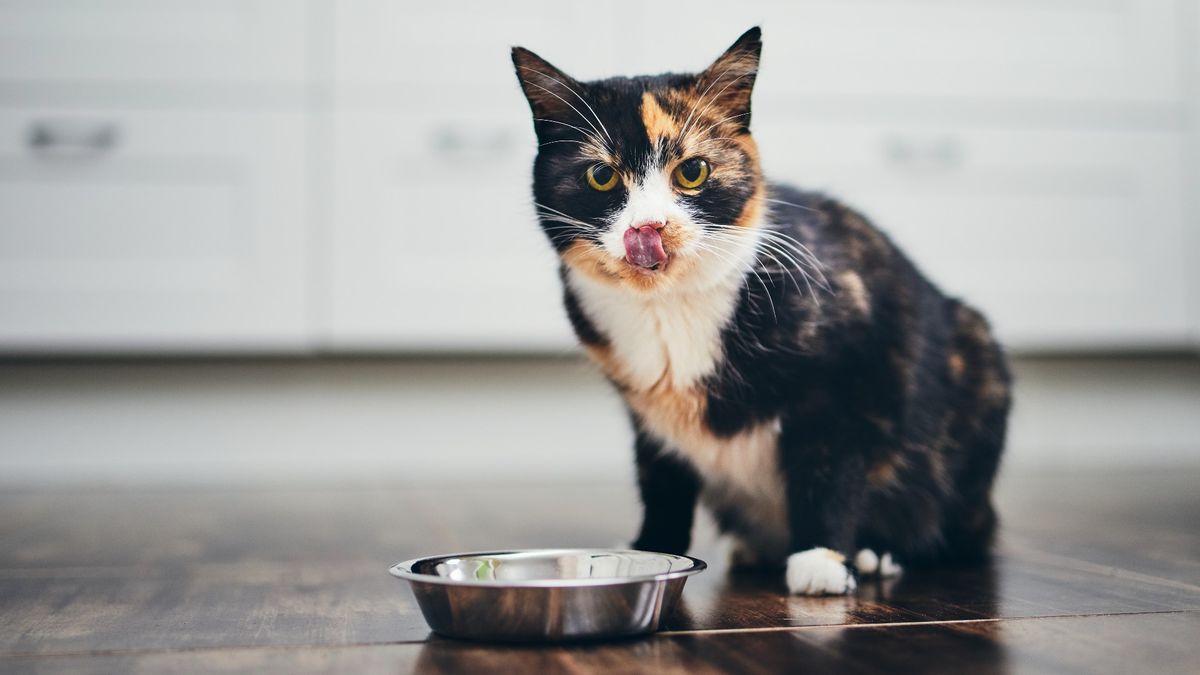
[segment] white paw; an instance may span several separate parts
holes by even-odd
[[[880,560],[879,569],[879,575],[884,578],[889,578],[898,576],[902,571],[902,567],[894,561],[890,553],[884,553]]]
[[[860,575],[877,575],[883,578],[897,577],[902,571],[902,567],[895,561],[890,553],[884,553],[881,558],[872,549],[860,549],[855,558],[855,566]]]
[[[854,577],[844,563],[844,556],[827,548],[818,547],[790,555],[787,560],[786,579],[789,590],[792,594],[815,595],[844,594],[856,588]]]

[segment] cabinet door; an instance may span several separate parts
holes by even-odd
[[[299,82],[305,79],[309,3],[294,0],[34,0],[8,0],[0,4],[0,81],[87,83],[176,83],[289,81]]]
[[[411,4],[386,0],[340,0],[333,5],[334,37],[334,74],[338,86],[348,91],[398,84],[406,87],[439,87],[441,96],[470,96],[473,91],[486,97],[517,86],[509,51],[514,44],[532,49],[576,78],[588,79],[623,74],[632,61],[633,48],[613,38],[625,32],[619,16],[624,9],[623,0],[598,8],[587,3],[547,2],[540,0],[513,0],[509,2],[482,3],[471,0],[444,0],[414,8]],[[405,90],[405,99],[415,103],[417,91]]]
[[[9,352],[267,349],[297,350],[309,344],[306,284],[306,146],[303,114],[201,114],[66,110],[7,111],[0,113],[0,349]]]
[[[944,290],[981,306],[1011,345],[1027,348],[1181,346],[1186,338],[1186,280],[1179,134],[1142,132],[1046,132],[964,129],[883,128],[864,126],[804,126],[762,119],[758,132],[763,159],[771,175],[830,191],[863,210],[896,239]]]
[[[392,113],[349,112],[336,115],[335,132],[331,333],[333,347],[347,349],[427,348],[436,349],[557,348],[572,344],[561,306],[556,257],[534,219],[530,192],[533,139],[520,114],[504,117],[464,113],[451,116],[407,117]]]
[[[414,11],[410,5],[382,0],[350,0],[334,3],[334,56],[333,173],[331,302],[328,333],[335,349],[558,349],[574,344],[561,305],[556,257],[533,218],[530,169],[535,147],[530,114],[515,77],[509,51],[513,44],[529,47],[577,77],[589,78],[626,71],[630,50],[608,46],[619,29],[619,6],[600,10],[585,4],[520,0],[509,3],[440,2]]]
[[[1168,103],[1180,100],[1180,23],[1186,14],[1178,0],[1111,0],[1107,2],[983,0],[953,3],[940,0],[749,0],[720,9],[721,21],[712,21],[710,11],[685,12],[668,3],[644,3],[630,29],[638,36],[628,43],[641,54],[639,69],[657,72],[668,69],[691,71],[702,67],[741,31],[755,24],[763,25],[765,45],[761,78],[756,88],[760,102],[791,95],[864,97],[863,105],[877,97],[940,97],[955,100],[1001,100],[1013,103],[1073,102],[1084,103]],[[664,37],[657,28],[669,25],[672,30]]]

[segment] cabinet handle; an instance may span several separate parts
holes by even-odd
[[[470,130],[455,126],[443,126],[435,129],[432,134],[432,149],[436,156],[453,159],[464,158],[497,158],[509,155],[514,147],[512,135],[504,130]]]
[[[965,162],[966,150],[958,139],[949,136],[927,139],[920,139],[898,136],[891,136],[884,139],[882,149],[885,160],[894,167],[907,169],[948,170],[957,168]]]
[[[27,138],[28,145],[34,152],[57,155],[97,155],[111,151],[116,145],[119,136],[117,124],[112,122],[92,122],[68,120],[38,120],[30,125]]]

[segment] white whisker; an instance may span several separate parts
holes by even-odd
[[[541,76],[558,84],[569,91],[585,105],[592,114],[595,120],[603,130],[605,135],[611,144],[612,139],[601,119],[585,98],[574,89],[565,83],[541,71],[523,66],[519,67],[525,70],[530,70]]]

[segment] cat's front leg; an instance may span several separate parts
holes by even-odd
[[[783,424],[780,437],[781,463],[785,480],[791,551],[786,565],[786,581],[791,594],[824,595],[849,593],[856,587],[854,575],[847,563],[856,539],[865,491],[865,458],[859,449],[864,440],[839,431],[838,424],[811,419]]]
[[[682,459],[669,454],[660,442],[638,429],[635,443],[638,483],[644,510],[640,532],[632,547],[640,550],[679,554],[686,553],[689,547],[700,483],[697,473]]]

